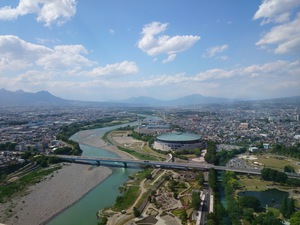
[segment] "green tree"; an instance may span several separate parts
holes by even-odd
[[[287,175],[283,172],[280,172],[276,170],[268,168],[263,168],[261,171],[261,175],[263,180],[279,182],[282,183],[286,183],[288,179]]]
[[[175,192],[174,191],[173,196],[176,200],[178,198],[178,194],[179,193]]]
[[[289,199],[287,208],[286,217],[288,218],[292,217],[291,216],[295,211],[295,206],[294,199],[292,198],[290,199]]]
[[[295,169],[290,165],[286,165],[284,168],[284,172],[288,172],[295,173]]]
[[[279,219],[274,216],[276,215],[272,214],[274,213],[270,211],[265,214],[261,214],[259,215],[253,220],[252,225],[282,225],[282,220]]]
[[[28,160],[33,154],[31,151],[25,151],[21,156],[22,159]]]
[[[139,217],[141,214],[141,213],[135,206],[133,209],[134,215],[135,217]]]
[[[299,225],[300,223],[300,211],[299,211],[295,213],[291,216],[290,221],[290,225]]]
[[[98,222],[98,225],[106,225],[108,220],[108,218],[106,217],[101,217],[100,220],[100,222]]]
[[[217,175],[215,169],[211,168],[210,170],[209,168],[209,178],[208,182],[210,187],[213,191],[217,191],[218,187],[217,182]]]
[[[241,196],[243,197],[239,197],[238,202],[241,208],[250,208],[254,210],[256,212],[262,211],[261,210],[261,205],[260,201],[256,198],[252,196]]]
[[[203,172],[201,172],[196,176],[196,180],[197,180],[199,185],[203,185],[205,180],[204,177],[204,176]]]
[[[287,196],[283,196],[285,197],[283,198],[280,210],[281,213],[285,218],[288,210],[288,201]]]
[[[122,196],[117,196],[116,199],[116,203],[120,203],[124,201],[124,197]]]
[[[198,192],[193,192],[192,195],[192,208],[193,206],[194,210],[198,210],[200,207],[201,200],[200,197],[200,193]]]
[[[254,210],[251,208],[244,208],[243,211],[243,218],[247,220],[247,221],[251,223],[253,221],[254,217]]]
[[[196,148],[195,150],[195,154],[198,158],[201,154],[201,150],[198,148]]]
[[[215,164],[217,163],[216,148],[216,143],[212,141],[207,141],[207,151],[204,158],[205,158],[205,161],[209,162],[207,163]]]
[[[185,210],[184,209],[181,213],[180,218],[183,224],[187,224],[186,223],[188,216]]]

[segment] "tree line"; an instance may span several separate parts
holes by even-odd
[[[297,145],[290,146],[286,146],[279,144],[274,145],[272,149],[272,152],[278,154],[288,156],[295,158],[300,159],[300,143],[295,144]]]
[[[216,151],[217,149],[217,143],[213,141],[209,140],[207,142],[206,140],[207,146],[207,152],[205,156],[206,163],[207,162],[216,165],[225,165],[229,160],[233,158],[237,155],[245,152],[247,148],[243,148],[231,150],[230,151],[222,150],[218,152]]]
[[[16,143],[8,142],[4,143],[0,143],[0,150],[3,151],[15,151],[15,147],[19,144]]]
[[[214,194],[214,212],[209,214],[207,222],[208,225],[215,225],[226,224],[241,225],[243,220],[243,224],[248,223],[246,224],[257,225],[257,224],[264,225],[282,225],[282,220],[276,217],[272,211],[266,211],[261,205],[260,201],[256,198],[252,196],[236,196],[236,191],[241,188],[239,184],[238,179],[235,172],[222,172],[222,185],[224,188],[226,201],[227,203],[227,208],[225,209],[220,201],[220,184],[217,178],[218,178],[216,170],[210,168],[209,173],[209,185],[212,190]],[[290,218],[291,225],[297,225],[300,220],[300,213],[295,211],[295,205],[294,200],[286,197],[283,200],[280,210],[282,216],[286,218]],[[273,177],[272,171],[270,176]]]

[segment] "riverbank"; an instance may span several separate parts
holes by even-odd
[[[77,133],[77,138],[78,143],[83,144],[94,147],[104,149],[104,150],[112,152],[116,154],[122,158],[129,159],[138,159],[128,153],[122,151],[117,148],[116,146],[106,142],[102,139],[102,136],[95,136],[93,130],[85,130]]]
[[[93,167],[89,165],[75,164],[67,164],[61,169],[46,177],[42,182],[30,187],[27,191],[27,195],[21,197],[17,197],[8,202],[1,204],[0,215],[0,223],[17,225],[29,224],[34,225],[43,224],[67,208],[75,203],[96,186],[109,176],[112,172],[108,167]]]
[[[0,224],[3,223],[8,225],[12,224],[16,225],[21,224],[29,224],[33,225],[37,224],[45,224],[66,209],[74,204],[109,176],[113,171],[107,167],[93,167],[89,165],[75,164],[68,164],[61,169],[49,176],[39,183],[32,186],[26,191],[26,195],[24,196],[17,197],[6,203],[1,204],[0,215]],[[103,135],[96,135],[94,130],[85,130],[77,133],[78,143],[106,150],[114,153],[123,158],[136,158],[127,153],[120,151],[117,147],[105,142],[101,137]]]

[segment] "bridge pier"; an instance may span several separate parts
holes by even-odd
[[[127,168],[127,163],[125,162],[123,162],[124,166],[124,168]]]
[[[100,161],[96,161],[97,166],[100,166]]]

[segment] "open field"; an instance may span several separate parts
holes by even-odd
[[[266,167],[274,169],[281,171],[283,171],[284,167],[288,165],[290,165],[294,168],[296,172],[300,172],[300,165],[297,164],[300,160],[297,160],[289,158],[285,156],[269,154],[258,154],[251,157],[245,159],[250,165],[255,166],[253,163],[257,162],[260,166],[261,167]]]
[[[154,158],[150,160],[158,159],[156,160],[163,160],[168,157],[167,156],[159,153],[151,149],[148,145],[148,143],[140,140],[137,140],[128,135],[132,134],[131,133],[131,131],[112,131],[107,135],[107,139],[113,144],[122,148],[126,148],[127,149],[132,150],[141,155],[141,154],[152,158]]]
[[[249,191],[262,191],[268,189],[267,187],[272,186],[273,182],[269,181],[263,181],[260,176],[254,176],[240,175],[239,178],[240,179],[239,181],[241,186],[245,188],[242,190]]]

